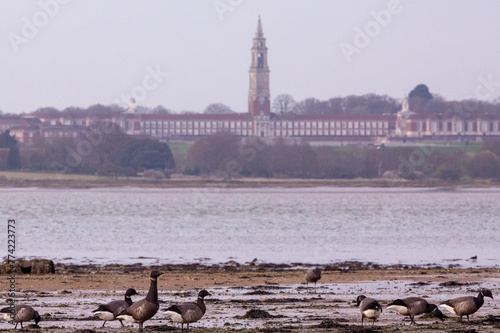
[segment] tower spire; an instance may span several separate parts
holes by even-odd
[[[266,40],[264,37],[260,15],[259,15],[256,34],[253,40],[253,45],[251,49],[252,60],[249,72],[250,73],[249,106],[249,113],[253,116],[261,116],[259,115],[270,116],[270,110],[269,71],[267,60],[267,53]]]
[[[263,32],[261,20],[260,14],[258,17],[258,22],[256,35],[257,39],[259,37],[263,37]]]

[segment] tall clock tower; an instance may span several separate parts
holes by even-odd
[[[251,66],[249,71],[250,75],[249,98],[249,112],[254,119],[257,116],[261,116],[270,117],[270,100],[269,77],[270,71],[267,62],[267,53],[266,40],[264,37],[260,16],[259,16],[256,34],[253,40],[253,46],[251,49],[252,59]]]

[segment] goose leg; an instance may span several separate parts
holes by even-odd
[[[124,327],[123,321],[121,319],[119,320],[120,322],[122,327]]]
[[[139,332],[143,332],[143,323],[139,323]]]
[[[16,324],[14,328],[15,329],[17,329],[18,322],[16,322]],[[21,323],[21,325],[22,325],[22,324]]]
[[[362,327],[364,324],[364,316],[362,313]]]
[[[107,321],[104,321],[101,327],[104,327],[106,322]]]

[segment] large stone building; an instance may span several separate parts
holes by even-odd
[[[37,113],[34,120],[20,119],[0,119],[0,133],[10,128],[21,143],[29,144],[36,138],[49,142],[61,137],[78,137],[85,128],[97,122],[111,122],[117,124],[126,134],[152,137],[164,141],[189,141],[221,132],[231,133],[241,137],[259,136],[268,139],[282,137],[293,141],[300,140],[322,142],[370,142],[409,139],[422,140],[436,136],[459,137],[472,139],[487,136],[500,136],[500,116],[462,118],[450,115],[444,116],[419,115],[410,111],[407,101],[403,101],[403,109],[396,115],[346,115],[342,114],[322,115],[297,115],[293,114],[279,115],[271,112],[270,71],[268,64],[268,51],[261,21],[259,16],[256,32],[251,49],[251,61],[249,73],[248,111],[240,113],[208,114],[149,114],[129,112],[104,114],[66,113]],[[38,126],[39,132],[34,131],[34,126]]]
[[[116,121],[124,131],[130,134],[136,134],[152,136],[162,140],[191,140],[195,138],[209,135],[219,132],[228,132],[242,137],[257,136],[269,138],[279,137],[320,141],[330,141],[334,140],[345,141],[372,141],[387,137],[394,129],[396,115],[383,115],[379,116],[363,115],[278,115],[271,112],[270,73],[268,63],[268,51],[261,21],[259,16],[256,32],[251,50],[251,62],[249,72],[249,83],[248,112],[242,113],[216,114],[128,114],[118,117]]]

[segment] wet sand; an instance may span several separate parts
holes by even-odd
[[[370,264],[346,263],[326,267],[316,289],[312,286],[306,287],[303,265],[275,265],[265,264],[239,265],[234,262],[218,265],[166,265],[158,267],[164,274],[158,279],[160,311],[150,320],[145,323],[146,331],[157,332],[181,329],[177,325],[169,321],[161,310],[174,303],[195,300],[197,290],[204,288],[214,295],[206,299],[208,311],[202,320],[192,325],[192,332],[211,332],[370,332],[369,325],[362,329],[359,310],[355,305],[355,298],[361,294],[376,298],[385,306],[394,299],[409,296],[422,296],[432,303],[439,303],[447,299],[464,295],[477,295],[478,289],[487,288],[500,297],[500,272],[499,268],[477,269],[396,266],[384,267],[374,266]],[[138,328],[128,323],[126,328],[121,328],[118,321],[106,323],[106,327],[101,328],[102,321],[92,317],[92,311],[100,304],[123,298],[124,291],[132,286],[140,293],[134,300],[145,297],[149,284],[149,273],[152,268],[139,265],[78,266],[74,265],[57,265],[55,275],[16,275],[17,288],[16,301],[31,304],[43,318],[39,324],[42,332],[137,332]],[[373,330],[379,332],[412,332],[416,330],[428,332],[500,332],[500,302],[487,298],[483,307],[472,318],[472,323],[459,323],[455,317],[444,311],[449,317],[443,323],[434,318],[417,318],[418,327],[409,327],[407,322],[402,324],[402,316],[386,309],[375,325]],[[252,309],[263,310],[267,318],[245,318],[245,314]],[[13,327],[8,323],[0,321],[0,331],[7,331]],[[7,290],[6,279],[2,278],[0,284],[1,291]],[[7,294],[3,291],[1,305],[5,307]]]

